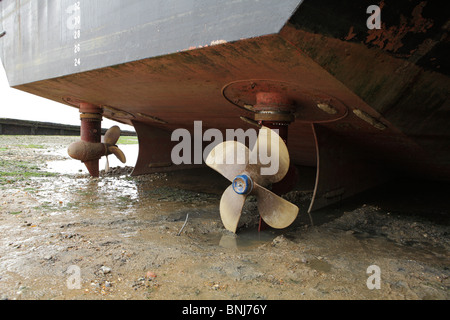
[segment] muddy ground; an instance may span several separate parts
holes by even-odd
[[[219,199],[229,182],[208,168],[130,178],[131,167],[118,168],[96,179],[90,178],[85,172],[68,172],[74,167],[63,151],[77,137],[0,136],[0,298],[5,299],[225,299],[446,299],[450,298],[449,227],[449,185],[400,180],[363,194],[338,206],[313,213],[312,222],[306,212],[312,192],[314,170],[300,168],[302,180],[297,189],[284,197],[301,207],[299,217],[288,229],[257,232],[258,217],[255,199],[247,200],[237,235],[231,234],[223,228],[219,214]],[[367,268],[374,265],[380,269],[380,289],[369,289]],[[55,160],[65,161],[61,172],[49,170]]]

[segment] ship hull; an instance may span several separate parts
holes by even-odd
[[[255,104],[253,89],[272,87],[285,90],[296,100],[295,120],[289,126],[288,146],[292,164],[318,167],[321,159],[333,167],[333,153],[320,152],[341,144],[340,153],[361,155],[344,160],[351,164],[360,160],[382,164],[386,170],[432,179],[450,180],[450,130],[447,124],[450,118],[448,62],[443,53],[448,47],[448,37],[444,27],[447,18],[435,5],[417,1],[383,2],[382,29],[368,29],[366,9],[370,1],[337,5],[331,1],[186,1],[79,1],[80,7],[74,10],[70,1],[20,2],[12,0],[1,1],[3,29],[7,32],[1,41],[3,62],[11,85],[20,90],[76,107],[85,102],[102,107],[104,117],[135,126],[140,139],[141,149],[135,174],[167,170],[162,164],[170,162],[169,148],[158,148],[157,140],[170,145],[170,133],[182,127],[194,134],[194,121],[201,121],[204,129],[249,129],[253,126],[241,119],[253,119],[254,112],[242,104],[234,90],[238,87],[243,100],[250,104]],[[319,148],[318,141],[328,146],[324,136],[337,137],[338,142],[329,143],[328,148]],[[326,103],[335,107],[337,116],[329,116],[332,112],[318,108]],[[343,180],[352,173],[348,170],[334,178]],[[358,172],[372,170],[369,164]],[[349,179],[349,185],[358,179]]]

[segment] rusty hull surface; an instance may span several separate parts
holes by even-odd
[[[318,163],[317,132],[323,132],[344,142],[353,150],[389,168],[414,175],[433,179],[450,180],[450,121],[448,61],[442,51],[448,52],[448,17],[429,1],[401,1],[405,6],[389,1],[381,1],[383,28],[379,30],[368,30],[365,23],[368,16],[365,11],[370,1],[362,1],[356,5],[351,1],[338,2],[305,0],[298,7],[294,14],[289,16],[281,30],[268,34],[199,47],[192,47],[181,51],[16,85],[16,89],[74,106],[83,100],[103,107],[105,117],[135,126],[141,143],[141,150],[147,149],[145,145],[156,143],[149,135],[155,129],[161,137],[161,143],[169,142],[171,131],[182,127],[192,131],[194,121],[202,120],[204,129],[251,128],[240,117],[254,118],[252,112],[239,107],[224,97],[224,90],[231,84],[238,82],[256,83],[255,92],[263,81],[285,84],[306,98],[308,114],[320,117],[324,111],[312,105],[322,103],[338,105],[345,109],[345,117],[314,124],[314,117],[302,118],[302,104],[297,105],[296,121],[289,125],[289,150],[292,161],[298,165],[314,166]],[[158,165],[168,161],[163,147],[161,155],[152,161],[153,154],[140,155],[139,173],[158,171]],[[329,165],[333,167],[333,155],[327,155]],[[158,152],[156,146],[151,146],[152,153]]]

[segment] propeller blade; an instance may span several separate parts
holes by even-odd
[[[250,154],[250,163],[246,170],[251,173],[252,177],[255,177],[257,182],[263,185],[267,185],[281,181],[285,176],[289,170],[290,162],[289,153],[286,145],[282,138],[274,131],[264,126],[260,129],[257,141]],[[260,177],[256,178],[256,174]]]
[[[225,141],[212,149],[207,158],[205,162],[210,167],[221,174],[226,178],[231,181],[238,175],[242,173],[245,169],[248,163],[249,149],[243,144],[239,142],[235,141]]]
[[[108,149],[108,151],[115,155],[122,163],[124,163],[126,162],[126,158],[123,152],[116,146],[109,146]]]
[[[296,218],[298,214],[299,208],[293,204],[286,200],[273,193],[265,188],[255,183],[253,191],[257,198],[257,204],[259,213],[262,218],[267,224],[273,228],[280,229],[285,228],[292,224]]]
[[[105,172],[106,173],[108,173],[110,168],[109,165],[109,163],[108,156],[106,156]]]
[[[110,145],[115,145],[120,137],[121,131],[119,127],[118,126],[114,126],[107,130],[107,131],[104,136],[104,143]]]
[[[220,213],[222,221],[226,229],[234,233],[235,234],[245,201],[247,196],[238,194],[234,190],[231,184],[225,191],[221,197],[220,206]]]

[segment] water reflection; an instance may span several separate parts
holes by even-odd
[[[88,173],[88,172],[85,166],[81,161],[70,158],[67,154],[67,148],[54,150],[54,154],[65,158],[65,160],[52,161],[47,163],[46,171],[55,173],[66,174]],[[114,155],[109,155],[108,158],[110,168],[117,167],[134,166],[137,160],[139,149],[138,145],[118,145],[121,150],[123,151],[126,156],[126,163],[124,164],[119,161]],[[100,170],[104,169],[106,165],[106,157],[102,157],[99,162],[99,166]]]
[[[221,237],[218,245],[223,248],[240,250],[253,249],[262,245],[272,242],[278,235],[275,230],[267,230],[259,231],[255,228],[253,229],[249,229],[239,230],[239,234],[227,233],[223,234]]]
[[[80,161],[71,159],[67,156],[66,149],[59,149],[58,154],[67,160],[49,162],[45,171],[60,173],[58,177],[40,180],[39,200],[51,215],[69,213],[79,216],[89,218],[93,215],[98,218],[103,215],[108,218],[128,216],[132,219],[136,219],[144,224],[149,222],[153,225],[169,225],[185,219],[187,212],[194,219],[205,221],[216,221],[220,224],[220,218],[218,207],[221,195],[231,182],[207,167],[151,175],[140,177],[131,177],[125,174],[118,176],[102,176],[98,178],[90,178],[85,167]],[[228,233],[224,234],[213,227],[206,235],[201,232],[190,235],[195,241],[207,246],[219,246],[224,248],[240,250],[248,250],[270,242],[276,237],[276,233],[268,231],[260,232],[252,229],[241,230],[238,235]],[[110,167],[126,166],[135,163],[138,155],[138,145],[123,145],[119,147],[126,153],[128,163],[122,164],[114,156],[110,156]],[[103,167],[106,161],[104,157],[99,165]],[[139,236],[145,238],[145,232],[140,232]],[[149,238],[154,236],[153,228]]]
[[[84,177],[65,175],[49,178],[32,178],[32,185],[40,186],[34,196],[36,200],[40,203],[39,209],[51,215],[57,215],[67,213],[74,213],[78,215],[91,214],[93,209],[96,214],[108,213],[108,214],[116,212],[120,214],[127,214],[134,210],[139,197],[139,193],[135,181],[120,178],[108,177],[98,179],[82,176]]]

